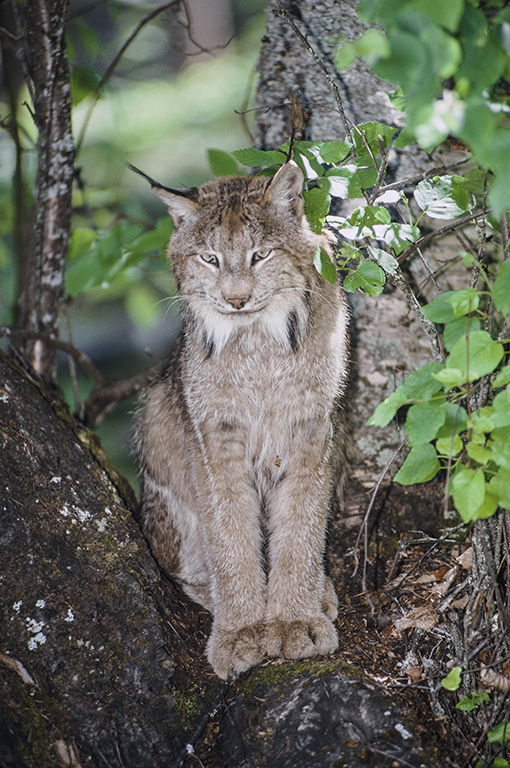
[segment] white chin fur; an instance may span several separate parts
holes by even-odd
[[[258,332],[267,337],[272,338],[280,345],[290,349],[290,342],[288,332],[288,318],[290,312],[294,312],[299,321],[299,335],[305,335],[307,319],[307,310],[301,299],[297,301],[295,295],[279,295],[277,300],[273,299],[266,307],[257,312],[244,312],[240,310],[233,313],[224,314],[219,312],[212,306],[201,306],[199,311],[194,307],[195,313],[199,316],[207,335],[207,344],[213,346],[215,355],[219,355],[231,339],[235,338],[241,332],[252,340]]]

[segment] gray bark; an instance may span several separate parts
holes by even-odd
[[[20,56],[24,58],[33,100],[34,118],[38,132],[38,150],[39,158],[34,209],[32,213],[33,227],[26,246],[20,276],[19,316],[22,327],[54,338],[58,337],[59,318],[64,291],[65,263],[71,217],[71,202],[75,151],[71,128],[71,109],[69,75],[65,36],[67,0],[27,0],[26,5],[17,10],[18,19],[24,12],[27,29],[27,48],[20,40]],[[56,349],[40,340],[24,344],[23,348],[35,370],[48,378],[55,377]]]

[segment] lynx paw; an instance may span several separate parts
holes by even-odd
[[[262,660],[264,656],[262,649],[262,626],[248,626],[236,631],[213,630],[207,645],[207,657],[215,672],[220,678],[225,679],[237,676]]]
[[[288,659],[298,659],[318,655],[324,655],[332,653],[338,646],[338,638],[337,633],[331,621],[327,616],[321,614],[305,620],[281,621],[272,622],[266,626],[265,646],[266,654],[271,657],[283,656]]]

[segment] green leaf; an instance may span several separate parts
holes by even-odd
[[[379,295],[382,291],[385,283],[385,276],[383,270],[376,263],[369,261],[363,261],[358,266],[354,272],[347,276],[344,282],[344,286],[345,290],[351,292],[358,289],[363,293],[369,296]]]
[[[98,232],[92,228],[75,228],[70,235],[67,257],[68,262],[71,262],[88,251],[98,236]]]
[[[419,445],[412,448],[402,466],[393,479],[403,485],[407,485],[426,482],[433,478],[441,468],[435,447],[429,443],[423,445]]]
[[[414,0],[413,6],[429,17],[439,26],[441,26],[451,32],[456,32],[464,9],[464,0],[448,0],[448,4],[442,0]]]
[[[393,93],[389,93],[388,96],[391,102],[395,108],[401,111],[405,111],[405,99],[403,90],[400,85]]]
[[[398,128],[380,123],[371,121],[357,125],[351,132],[351,133],[358,156],[365,156],[365,162],[368,155],[370,157],[367,147],[368,146],[373,156],[376,158],[380,150],[379,137],[381,141],[383,149],[387,148]]]
[[[317,247],[314,254],[314,265],[319,273],[332,284],[336,283],[337,279],[337,274],[336,267],[327,253],[322,247]]]
[[[441,177],[434,181],[427,179],[421,181],[417,186],[414,195],[416,201],[420,209],[430,217],[440,219],[453,219],[466,211],[469,206],[469,201],[464,205],[460,206],[455,198],[454,185],[452,181],[452,177]]]
[[[71,96],[73,107],[89,96],[92,96],[95,92],[97,87],[101,80],[100,76],[89,67],[83,65],[79,65],[72,68],[70,75]]]
[[[491,478],[489,485],[497,498],[500,506],[507,510],[510,510],[510,469],[502,467],[500,467],[496,475]]]
[[[463,450],[463,441],[458,435],[454,435],[452,441],[452,435],[448,435],[450,436],[438,438],[435,443],[437,452],[442,455],[447,456],[455,456]]]
[[[454,291],[448,291],[438,296],[431,302],[423,307],[422,311],[429,320],[436,323],[448,323],[454,319],[454,313],[453,308],[448,299],[453,295]]]
[[[465,336],[470,331],[480,330],[481,326],[480,321],[475,318],[461,317],[448,323],[445,328],[443,334],[443,339],[445,348],[450,351],[461,337]]]
[[[500,428],[495,428],[491,433],[491,451],[493,461],[498,465],[507,469],[510,469],[510,427],[502,427]]]
[[[452,389],[456,387],[461,387],[465,382],[465,375],[461,370],[457,368],[446,367],[434,374],[434,378],[448,389]]]
[[[493,423],[495,427],[506,427],[510,426],[510,387],[508,385],[506,389],[496,395],[493,401],[493,411],[491,417]]]
[[[394,392],[385,400],[377,406],[373,414],[367,422],[367,425],[383,427],[387,426],[392,420],[401,406],[406,404],[407,400],[406,396],[400,388]]]
[[[498,310],[506,314],[510,313],[510,260],[504,261],[499,270],[492,290],[492,297],[495,305]]]
[[[385,272],[388,272],[394,275],[399,265],[397,259],[386,251],[368,245],[367,250],[372,258],[383,268]]]
[[[487,737],[489,743],[495,743],[502,744],[510,740],[510,722],[501,722],[493,729],[488,732]]]
[[[461,337],[454,346],[446,360],[446,368],[458,368],[462,373],[464,382],[470,382],[490,373],[497,367],[504,355],[504,348],[502,344],[492,339],[489,333],[485,331],[474,331]]]
[[[469,468],[464,465],[460,465],[450,481],[450,492],[453,498],[455,506],[464,521],[469,522],[475,518],[478,510],[484,502],[486,485],[483,471]]]
[[[454,317],[459,318],[475,311],[479,305],[479,296],[477,292],[474,288],[467,288],[469,289],[460,290],[452,292],[447,301],[452,307],[454,311]]]
[[[442,368],[441,362],[433,361],[423,366],[416,371],[410,373],[404,382],[382,403],[378,405],[374,413],[367,423],[368,425],[384,427],[391,421],[400,407],[405,404],[418,400],[428,400],[439,392],[443,386],[434,379],[435,373]],[[446,419],[450,418],[449,404],[445,404]],[[460,410],[465,414],[464,409]]]
[[[328,141],[323,143],[320,149],[320,156],[325,163],[339,163],[351,152],[351,146],[347,143],[343,141],[338,141]]]
[[[237,162],[230,153],[220,150],[211,148],[207,150],[209,164],[213,173],[217,176],[221,177],[239,174],[239,167]]]
[[[423,402],[412,405],[409,409],[407,414],[405,427],[411,447],[428,443],[435,438],[439,429],[444,423],[446,419],[446,412],[441,404],[430,402]]]
[[[510,364],[504,368],[500,371],[496,378],[493,382],[493,387],[497,388],[504,386],[508,383],[510,383]]]
[[[463,696],[457,704],[455,708],[461,711],[470,712],[480,707],[483,702],[490,701],[490,696],[486,692],[482,691],[480,692],[474,692],[471,698],[467,696]]]
[[[276,150],[266,151],[253,148],[246,148],[248,149],[236,150],[231,153],[239,163],[248,167],[253,167],[275,165],[281,165],[285,163],[287,159],[286,155]]]
[[[461,678],[462,668],[455,666],[451,670],[447,676],[441,680],[441,686],[447,690],[454,691],[458,689],[461,683]]]
[[[305,214],[312,230],[318,234],[322,233],[326,216],[329,211],[330,203],[330,197],[327,190],[318,188],[314,188],[303,193],[305,204]]]
[[[472,442],[468,442],[466,448],[468,457],[472,459],[481,465],[485,465],[489,463],[492,459],[492,451],[488,448],[482,446]]]

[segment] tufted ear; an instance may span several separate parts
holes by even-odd
[[[143,177],[151,184],[152,191],[166,203],[170,215],[176,228],[187,219],[195,217],[199,209],[199,204],[193,200],[197,197],[197,190],[194,188],[183,190],[174,190],[161,185],[146,174],[131,164],[127,164],[129,168]]]
[[[279,169],[267,187],[264,200],[281,210],[293,211],[300,218],[303,214],[303,209],[304,205],[303,201],[302,192],[304,178],[302,172],[293,160],[289,160]]]

